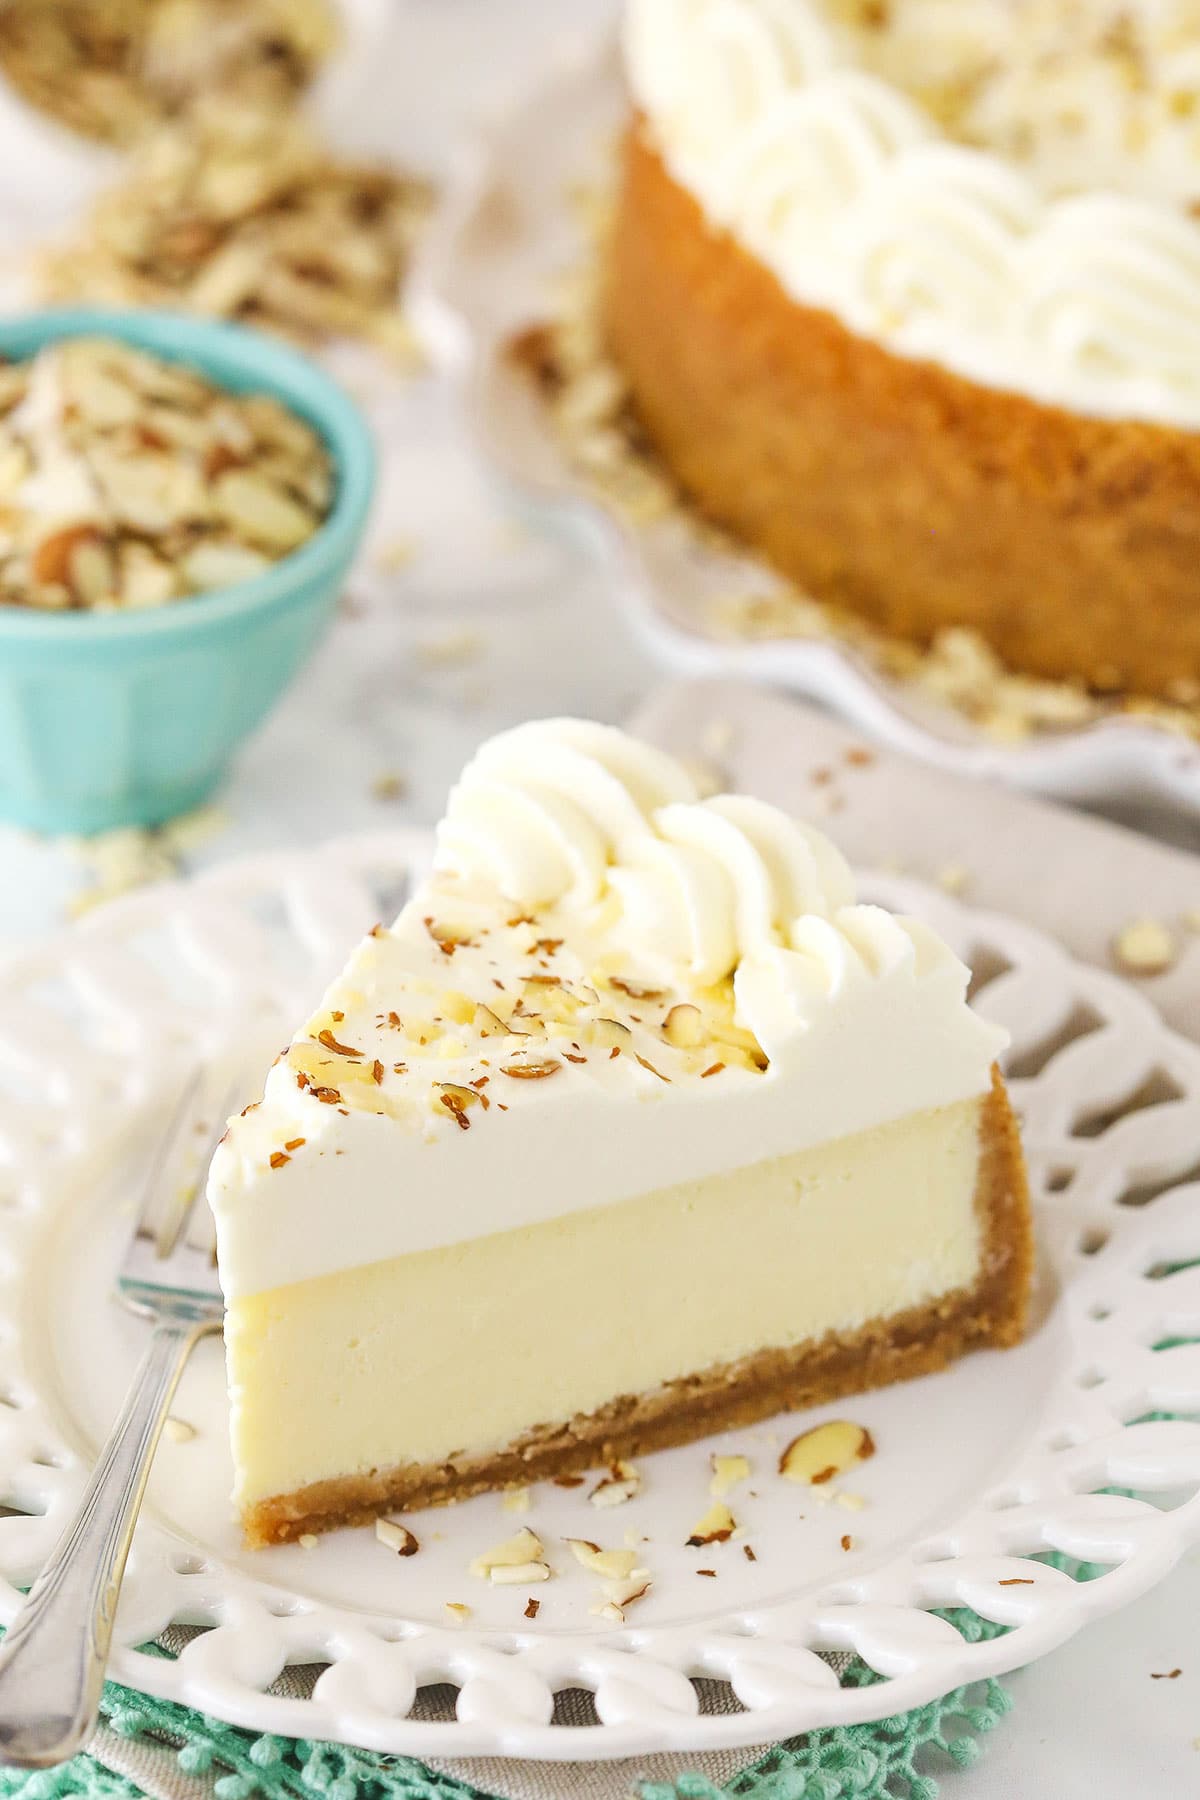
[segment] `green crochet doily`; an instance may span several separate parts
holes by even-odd
[[[1011,1699],[999,1682],[989,1679],[955,1691],[924,1707],[871,1724],[821,1730],[777,1747],[722,1789],[701,1775],[684,1775],[672,1784],[642,1782],[642,1800],[936,1800],[938,1768],[967,1767],[979,1754],[979,1739],[1010,1709]],[[153,1741],[174,1749],[181,1771],[197,1777],[221,1770],[214,1786],[215,1800],[490,1800],[475,1788],[408,1758],[386,1756],[336,1745],[254,1734],[189,1709],[109,1684],[101,1712],[108,1729],[123,1738]],[[142,1800],[134,1782],[85,1753],[59,1768],[34,1772],[0,1768],[0,1795],[9,1800]],[[970,1641],[997,1635],[1001,1629],[968,1612],[948,1615]],[[841,1676],[844,1683],[864,1686],[878,1679],[865,1665],[856,1662]]]

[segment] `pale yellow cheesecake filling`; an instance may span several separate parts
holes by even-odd
[[[766,1350],[853,1329],[974,1284],[980,1273],[981,1223],[976,1204],[982,1107],[982,1097],[904,1118],[819,1147],[586,1211],[302,1281],[234,1299],[226,1323],[238,1503],[250,1505],[327,1479],[499,1450],[537,1426],[562,1423],[631,1394]],[[433,1204],[432,1197],[396,1194],[390,1204]]]

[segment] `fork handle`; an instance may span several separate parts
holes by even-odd
[[[29,1592],[24,1605],[0,1646],[0,1762],[30,1768],[48,1767],[68,1759],[87,1742],[96,1726],[118,1597],[134,1527],[168,1407],[191,1349],[208,1326],[189,1320],[157,1325],[77,1510]]]

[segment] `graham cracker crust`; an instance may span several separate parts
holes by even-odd
[[[247,1545],[258,1548],[345,1525],[369,1523],[381,1513],[454,1502],[480,1492],[583,1472],[766,1418],[939,1370],[972,1348],[1015,1345],[1024,1333],[1033,1265],[1032,1227],[1025,1169],[1017,1128],[999,1070],[981,1115],[981,1158],[975,1202],[983,1224],[982,1274],[973,1287],[845,1334],[832,1334],[788,1348],[762,1351],[731,1365],[718,1366],[643,1394],[622,1396],[595,1413],[539,1428],[497,1453],[457,1458],[439,1465],[407,1465],[321,1482],[252,1505],[243,1515]]]
[[[1135,421],[1086,416],[967,380],[931,363],[902,358],[846,328],[832,313],[797,303],[765,266],[709,222],[694,196],[673,178],[638,122],[626,141],[604,302],[605,328],[646,434],[700,510],[762,553],[817,599],[858,613],[891,635],[926,645],[944,627],[972,627],[1013,670],[1169,699],[1200,676],[1200,433]]]

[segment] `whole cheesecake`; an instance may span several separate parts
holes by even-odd
[[[1013,669],[1161,698],[1194,700],[1200,673],[1200,21],[1189,0],[673,0],[628,0],[624,45],[635,114],[626,139],[605,299],[605,328],[648,436],[699,506],[821,599],[853,609],[890,633],[928,643],[945,626],[974,627]]]
[[[1005,1036],[967,1008],[967,970],[927,927],[857,902],[848,867],[820,833],[749,797],[703,798],[675,761],[604,726],[560,719],[523,726],[487,743],[462,775],[438,834],[435,868],[391,927],[372,930],[267,1078],[264,1099],[233,1122],[210,1173],[226,1324],[237,1503],[254,1546],[540,1477],[566,1476],[761,1417],[928,1371],[977,1346],[1013,1344],[1022,1334],[1032,1265],[1028,1200],[1019,1140],[995,1061]]]

